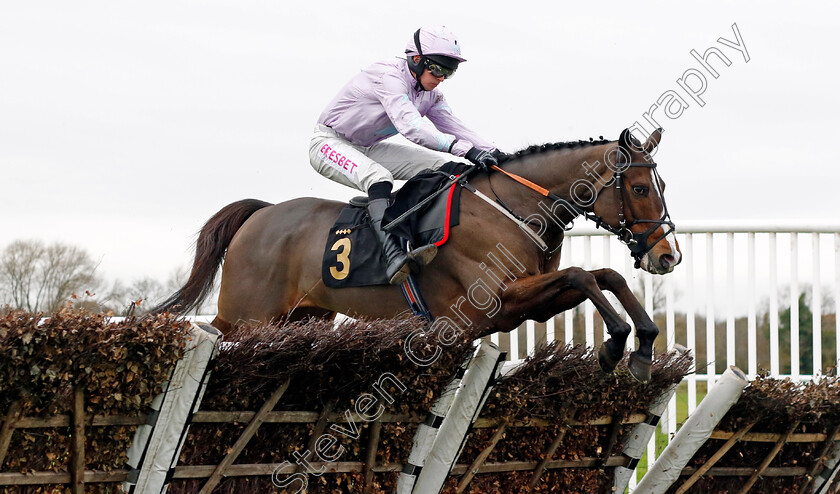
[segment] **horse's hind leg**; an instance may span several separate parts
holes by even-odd
[[[222,319],[217,315],[210,324],[220,331],[224,335],[231,331],[233,328],[231,324],[226,321]]]
[[[290,322],[303,321],[310,318],[325,318],[331,320],[335,320],[336,312],[318,308],[310,307],[305,308],[299,308],[288,314],[281,315],[271,322],[284,324]],[[232,330],[234,326],[218,316],[216,316],[212,322],[211,325],[225,334]]]
[[[648,381],[650,377],[650,371],[652,360],[653,343],[659,332],[656,326],[630,289],[622,276],[614,270],[606,268],[589,272],[596,278],[600,288],[612,292],[618,299],[633,321],[636,327],[636,334],[639,340],[639,348],[631,354],[628,364],[632,375],[641,381]]]
[[[302,321],[311,318],[325,318],[331,320],[335,320],[336,312],[325,309],[314,307],[306,307],[304,308],[297,308],[287,315],[283,322],[291,322]]]

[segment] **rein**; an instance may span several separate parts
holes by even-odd
[[[549,190],[525,178],[494,165],[491,168],[502,173],[509,178],[553,201],[561,203],[571,211],[595,223],[596,228],[602,228],[615,235],[623,243],[627,246],[635,260],[635,269],[640,267],[642,258],[669,234],[675,231],[675,225],[671,221],[663,195],[659,189],[659,177],[656,171],[656,163],[629,162],[614,173],[619,207],[618,215],[619,219],[619,227],[617,228],[604,221],[602,217],[585,210],[577,205],[555,194]],[[663,216],[659,219],[634,219],[628,225],[624,212],[624,200],[623,196],[624,182],[624,170],[632,167],[643,167],[652,169],[656,179],[654,185],[659,192],[663,203]],[[667,225],[669,228],[661,238],[651,246],[647,245],[650,235],[662,225]],[[636,233],[631,230],[632,226],[643,223],[654,223],[651,227],[641,233]],[[501,201],[497,196],[497,201],[504,205]],[[562,227],[567,231],[572,228]],[[629,205],[632,213],[632,205]]]

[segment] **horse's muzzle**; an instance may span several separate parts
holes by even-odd
[[[659,257],[659,265],[668,272],[672,271],[675,266],[681,262],[681,257],[677,258],[670,254],[664,254]]]

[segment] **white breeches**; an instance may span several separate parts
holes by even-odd
[[[357,189],[366,193],[370,186],[379,182],[392,182],[396,180],[407,180],[427,168],[437,169],[448,161],[463,161],[456,156],[434,151],[421,147],[383,141],[366,147],[352,144],[327,126],[319,124],[315,127],[309,153],[311,166],[320,174],[334,181]]]

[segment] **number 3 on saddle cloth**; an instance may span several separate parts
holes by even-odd
[[[341,211],[327,238],[322,265],[322,279],[327,287],[341,288],[389,284],[385,274],[386,264],[380,244],[370,226],[366,206],[367,197],[353,198]],[[459,203],[461,188],[451,184],[448,192],[441,193],[438,197],[396,226],[391,232],[413,246],[419,246],[433,243],[440,248],[448,240],[450,229],[459,223]],[[460,162],[450,162],[443,165],[439,171],[425,170],[408,181],[397,193],[393,204],[386,212],[383,223],[388,223],[442,187],[447,187],[449,175],[458,175],[470,166]]]

